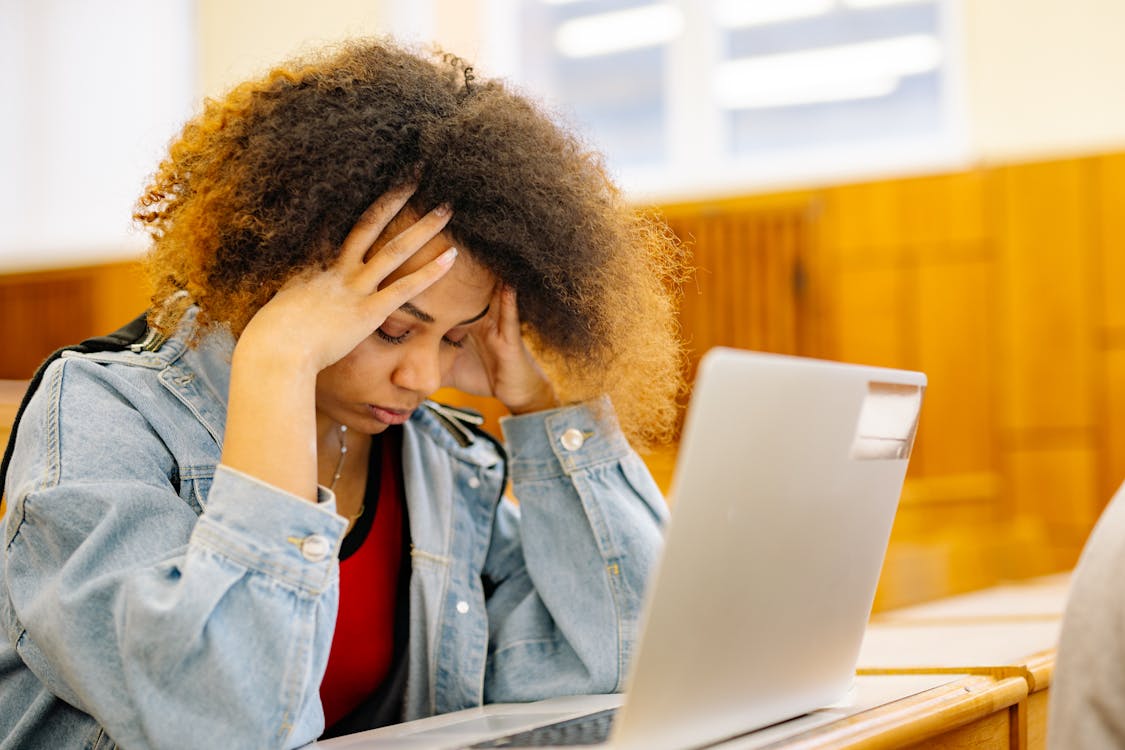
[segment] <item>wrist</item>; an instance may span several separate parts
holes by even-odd
[[[314,503],[317,499],[315,397],[316,377],[290,371],[276,359],[271,362],[251,359],[249,350],[241,354],[236,350],[232,365],[221,460],[223,464]]]
[[[305,351],[291,341],[272,341],[265,337],[255,335],[248,330],[237,340],[232,356],[232,368],[252,371],[262,376],[278,376],[284,379],[302,381],[310,379],[314,381],[320,370]]]
[[[520,415],[557,408],[561,405],[551,384],[544,381],[530,398],[518,404],[504,404],[513,415]]]

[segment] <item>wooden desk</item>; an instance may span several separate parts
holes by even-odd
[[[872,618],[872,623],[919,623],[996,622],[1062,619],[1070,586],[1071,574],[1067,572],[1017,582],[1013,582],[970,593],[949,597],[918,605],[884,612]]]
[[[1014,747],[1013,737],[1019,726],[1019,708],[1027,698],[1027,683],[1019,678],[996,679],[984,676],[957,675],[858,675],[851,703],[819,710],[807,716],[767,728],[719,746],[724,750],[809,750],[824,748],[848,748],[868,750],[879,748],[978,748],[985,750]]]
[[[860,655],[858,670],[861,674],[907,674],[966,673],[991,677],[995,679],[1022,678],[1027,684],[1028,698],[1020,713],[1021,741],[1012,747],[1039,749],[1045,746],[1047,704],[1061,620],[1035,622],[985,622],[936,625],[930,624],[873,624],[869,627]]]
[[[823,748],[944,750],[1041,748],[1045,746],[1047,697],[1069,579],[1066,575],[1007,585],[880,615],[872,620],[860,653],[855,688],[846,701],[723,743],[723,750],[818,750]],[[386,728],[370,734],[393,738],[397,729]],[[315,746],[332,747],[333,740]]]
[[[1061,620],[1046,621],[953,623],[946,624],[912,623],[872,623],[868,628],[860,653],[858,667],[861,673],[950,673],[961,672],[999,677],[1019,676],[1031,680],[1032,665],[1039,665],[1041,653],[1055,649],[1061,627]]]
[[[872,619],[859,659],[859,671],[864,674],[943,673],[967,673],[1001,679],[1021,677],[1028,685],[1028,696],[1018,718],[1022,725],[1018,747],[1045,748],[1047,707],[1057,645],[1071,575],[1061,574],[1005,585],[882,614]]]
[[[1010,748],[1016,708],[1027,698],[1027,683],[1018,677],[1003,680],[971,675],[860,675],[846,701],[717,745],[724,750],[810,750],[814,748],[930,748],[999,750]],[[402,748],[431,747],[436,743],[446,747],[461,747],[474,741],[475,732],[518,731],[533,726],[543,713],[536,703],[509,705],[505,716],[488,716],[485,709],[468,709],[453,716],[439,716],[314,743],[305,748],[349,748],[361,746]],[[621,696],[599,696],[594,704],[607,708],[620,705]],[[435,729],[436,733],[421,739],[414,733]]]

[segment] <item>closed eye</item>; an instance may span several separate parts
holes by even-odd
[[[391,344],[402,344],[408,337],[411,331],[407,331],[397,336],[392,336],[380,329],[376,329],[375,333],[384,341]]]
[[[412,332],[408,330],[394,337],[381,329],[376,329],[376,333],[380,339],[390,344],[403,344]],[[441,342],[445,345],[458,349],[463,348],[464,344],[462,339],[452,339],[447,336],[443,336]]]

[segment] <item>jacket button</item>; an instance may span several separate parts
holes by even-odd
[[[310,562],[321,562],[331,553],[331,546],[326,538],[318,534],[312,534],[302,540],[300,546],[300,550],[303,557]]]
[[[481,484],[480,479],[474,476],[468,479],[468,486],[473,489],[479,488]]]
[[[585,435],[579,430],[575,428],[568,428],[560,437],[560,442],[567,451],[575,451],[581,448],[585,440]]]
[[[463,600],[456,603],[456,609],[458,613],[463,614],[467,614],[470,608],[468,603]]]

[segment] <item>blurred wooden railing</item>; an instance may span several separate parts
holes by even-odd
[[[8,442],[16,414],[24,393],[27,389],[27,382],[16,380],[0,380],[0,451],[3,451]],[[5,511],[6,502],[2,485],[0,488],[0,517]]]
[[[118,262],[108,264],[47,271],[0,275],[0,338],[4,343],[0,356],[0,379],[28,379],[46,356],[59,347],[76,343],[88,337],[111,332],[134,318],[148,306],[150,294],[137,263]]]
[[[681,309],[681,323],[688,340],[693,368],[699,357],[711,347],[719,345],[790,354],[809,354],[822,348],[819,336],[822,329],[819,302],[823,297],[817,251],[816,203],[807,196],[794,196],[788,199],[757,202],[739,200],[701,204],[684,204],[661,207],[662,217],[688,248],[694,273],[686,288]]]
[[[697,271],[685,292],[681,317],[694,362],[710,346],[724,345],[923,370],[930,380],[915,452],[876,603],[882,609],[1071,567],[1101,509],[1125,474],[1125,292],[1125,152],[1074,159],[998,166],[956,173],[658,207],[689,248]],[[39,360],[55,346],[113,329],[144,307],[147,296],[133,268],[117,266],[0,278],[0,330],[8,343],[0,361],[0,378],[26,378]],[[667,486],[675,449],[650,458],[658,480]],[[477,402],[495,417],[495,405]]]

